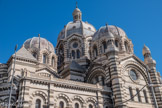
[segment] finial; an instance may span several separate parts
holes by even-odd
[[[108,23],[106,23],[106,32],[110,31],[108,29]]]
[[[108,23],[106,21],[106,26],[108,26]]]
[[[38,34],[38,37],[40,37],[40,34]]]
[[[76,0],[76,8],[78,8],[78,4]]]
[[[16,51],[18,47],[18,46],[16,43],[15,50]]]

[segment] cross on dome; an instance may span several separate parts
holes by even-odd
[[[76,0],[76,8],[78,8],[78,4]]]

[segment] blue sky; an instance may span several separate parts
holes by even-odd
[[[139,58],[143,60],[142,51],[143,45],[146,44],[150,49],[152,53],[152,57],[156,60],[157,64],[157,70],[162,72],[162,57],[161,59],[162,51],[162,0],[78,0],[78,6],[81,10],[83,15],[83,21],[87,21],[93,25],[98,29],[103,26],[107,23],[111,25],[115,25],[120,27],[125,30],[126,34],[127,34],[129,39],[131,39],[134,45],[134,52]],[[72,20],[72,13],[75,8],[75,4],[76,0],[0,0],[0,63],[6,63],[6,62],[14,51],[14,47],[17,43],[20,48],[25,40],[34,36],[36,36],[40,33],[41,37],[43,37],[47,39],[51,42],[56,46],[57,38],[58,34],[67,23]]]

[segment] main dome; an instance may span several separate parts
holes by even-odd
[[[87,22],[83,22],[82,19],[82,13],[79,8],[76,7],[73,12],[72,14],[73,16],[73,21],[69,22],[66,26],[64,26],[63,30],[61,30],[60,34],[59,32],[58,40],[61,40],[66,38],[72,35],[73,34],[77,34],[83,36],[92,36],[96,31],[95,27]]]
[[[84,36],[89,36],[93,35],[96,31],[97,30],[93,27],[95,26],[93,26],[87,22],[79,21],[74,21],[76,22],[73,21],[71,22],[69,22],[60,33],[58,37],[58,41],[59,40],[63,39],[73,34],[78,34]]]
[[[24,47],[28,50],[35,49],[39,49],[40,47],[40,50],[45,49],[49,50],[50,52],[54,52],[54,48],[51,42],[50,42],[44,38],[38,37],[34,37],[32,38],[31,38],[25,41],[24,43]]]
[[[93,38],[93,40],[95,40],[103,36],[106,36],[104,35],[108,32],[112,34],[113,36],[122,37],[127,37],[126,33],[124,32],[125,31],[120,28],[116,26],[112,25],[107,25],[102,27],[98,30],[97,31],[94,35]],[[110,36],[112,35],[107,35]]]

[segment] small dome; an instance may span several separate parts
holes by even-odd
[[[94,40],[101,38],[99,37],[106,36],[111,37],[114,36],[112,37],[117,36],[122,37],[122,36],[126,37],[126,33],[124,32],[125,31],[120,28],[116,26],[112,25],[107,25],[102,27],[94,34],[93,39]],[[109,35],[105,35],[108,33],[109,33]]]
[[[74,12],[73,10],[73,15],[74,15],[78,13],[82,13],[81,12],[79,8],[75,8]]]
[[[58,41],[59,40],[63,39],[73,34],[78,34],[84,36],[89,36],[93,35],[96,31],[96,30],[93,25],[92,25],[87,22],[79,21],[74,21],[76,22],[72,21],[74,22],[69,22],[60,33],[58,37]]]
[[[151,54],[151,52],[149,48],[145,45],[144,45],[142,53],[143,55],[147,54]]]
[[[23,45],[24,45],[25,48],[29,50],[32,49],[39,49],[40,47],[40,50],[45,49],[49,50],[50,52],[54,52],[54,48],[52,44],[53,43],[51,43],[47,40],[44,38],[38,37],[35,37],[31,38],[25,41]],[[40,46],[39,44],[40,42]]]

